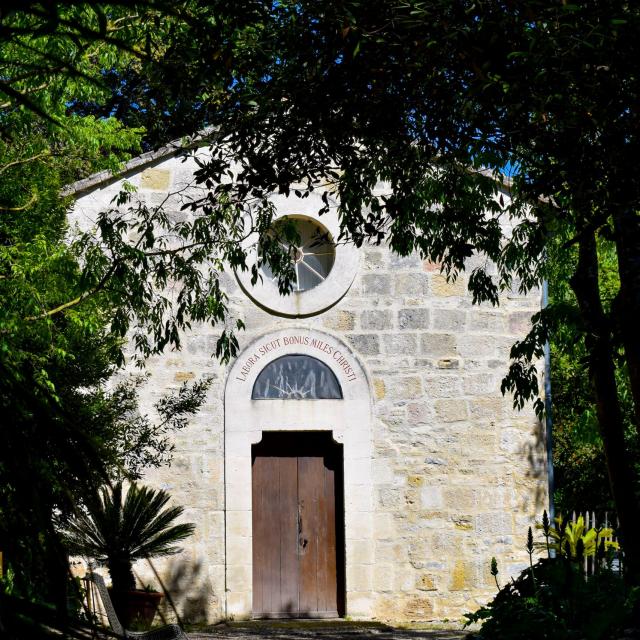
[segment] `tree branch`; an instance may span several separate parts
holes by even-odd
[[[33,205],[38,199],[37,193],[34,192],[28,202],[21,206],[17,207],[4,207],[0,206],[0,211],[9,212],[14,212],[23,211],[27,209]]]
[[[0,168],[0,174],[13,166],[23,164],[34,161],[43,157],[52,155],[50,149],[43,152],[30,157],[10,162],[1,167]],[[0,105],[0,108],[3,108],[3,105]]]
[[[53,309],[44,312],[38,315],[25,317],[25,321],[35,321],[48,318],[75,306],[102,290],[106,285],[120,260],[116,259],[96,286],[92,289],[86,292],[84,292],[72,300],[66,302]]]

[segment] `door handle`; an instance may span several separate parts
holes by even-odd
[[[303,549],[305,549],[309,541],[303,537],[302,533],[302,529],[303,525],[301,511],[300,512],[300,505],[298,508],[297,520],[298,528],[298,534],[299,546]]]

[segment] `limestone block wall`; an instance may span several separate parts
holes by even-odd
[[[530,406],[521,412],[513,411],[511,398],[500,395],[500,382],[507,369],[510,345],[527,332],[531,315],[540,308],[539,294],[504,294],[498,307],[472,306],[464,275],[449,283],[436,266],[415,256],[400,258],[384,247],[363,247],[357,274],[347,294],[332,309],[309,319],[285,319],[260,310],[243,292],[232,272],[223,276],[233,315],[244,320],[247,330],[239,334],[241,349],[259,337],[279,330],[325,332],[348,346],[366,374],[371,406],[371,535],[347,542],[347,591],[360,594],[356,605],[347,598],[347,614],[389,620],[453,620],[487,600],[495,591],[488,560],[495,555],[504,574],[517,572],[527,563],[524,542],[527,528],[547,504],[544,433]],[[246,515],[225,513],[225,389],[227,370],[212,357],[218,333],[203,325],[184,335],[183,350],[151,358],[146,365],[152,377],[142,392],[142,407],[150,413],[157,398],[187,380],[210,374],[214,380],[202,410],[183,431],[176,433],[173,465],[148,473],[147,483],[168,489],[176,503],[185,505],[185,520],[196,522],[196,534],[186,545],[182,554],[154,563],[182,619],[221,619],[242,606],[233,599],[251,583],[250,566],[244,574],[235,572],[231,584],[225,566],[233,553],[241,553],[233,543],[234,533],[246,530]],[[191,166],[169,156],[138,167],[125,177],[139,188],[138,196],[154,204],[190,179]],[[118,182],[84,185],[71,218],[86,227],[99,209],[106,207],[119,188]],[[154,575],[144,562],[135,569],[146,580]],[[176,195],[171,201],[177,217],[180,201]]]
[[[376,616],[407,619],[454,618],[493,593],[493,581],[488,570],[488,560],[495,555],[504,571],[515,572],[523,565],[522,540],[532,516],[546,504],[546,480],[540,427],[530,411],[522,414],[512,410],[510,398],[503,398],[499,390],[512,342],[525,333],[531,315],[539,305],[535,298],[505,297],[498,309],[471,307],[463,278],[448,284],[435,266],[414,258],[400,259],[381,249],[366,249],[361,274],[348,298],[322,321],[328,328],[352,318],[350,330],[344,333],[370,372],[375,401],[374,445],[375,539],[371,576],[366,576],[376,596]]]

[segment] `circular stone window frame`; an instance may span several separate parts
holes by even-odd
[[[292,318],[302,318],[317,315],[333,307],[346,295],[354,280],[359,267],[360,253],[353,244],[336,244],[335,249],[335,259],[332,267],[324,281],[312,288],[304,291],[293,291],[287,295],[280,295],[277,284],[261,276],[255,285],[251,285],[251,270],[236,270],[235,275],[242,290],[258,306],[271,314]],[[338,238],[340,231],[339,218],[337,212],[338,202],[329,196],[328,201],[331,210],[321,216],[317,212],[325,205],[320,194],[314,192],[304,199],[296,196],[273,195],[271,199],[276,211],[274,222],[285,217],[307,219],[326,228],[332,239]],[[248,256],[247,262],[250,266],[257,258],[257,232],[250,235],[243,244]]]

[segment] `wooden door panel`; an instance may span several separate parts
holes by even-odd
[[[337,588],[337,559],[336,536],[336,501],[335,470],[330,468],[326,459],[323,470],[323,485],[321,489],[319,502],[320,524],[320,537],[324,542],[319,550],[318,573],[318,611],[323,612],[327,615],[338,615]]]
[[[341,491],[337,475],[341,468],[341,457],[332,450],[330,442],[317,442],[317,435],[315,440],[309,439],[267,441],[256,446],[252,474],[253,536],[253,614],[257,617],[333,617],[341,614],[343,607],[339,586],[343,583],[341,563],[343,542],[336,525],[337,517],[341,521],[342,507],[338,508],[337,497]]]
[[[280,607],[272,609],[273,613],[279,612],[295,617],[299,611],[299,587],[298,564],[298,520],[297,459],[293,457],[278,457],[280,469],[279,485],[280,491],[279,514],[274,514],[274,520],[278,520],[281,524],[280,531]]]
[[[318,484],[322,482],[322,460],[316,457],[299,457],[298,462],[298,474],[300,525],[299,556],[300,588],[300,612],[306,615],[313,615],[318,609],[318,552],[322,542],[319,538],[319,527],[320,521]]]
[[[252,469],[252,550],[253,584],[253,611],[255,616],[264,612],[266,608],[263,586],[264,582],[265,566],[268,562],[268,545],[266,541],[266,515],[269,509],[265,503],[268,498],[265,494],[268,485],[265,481],[268,476],[268,459],[264,457],[256,457],[253,462]]]
[[[253,465],[252,496],[253,516],[253,610],[255,615],[298,614],[298,604],[297,513],[297,458],[257,456]]]
[[[337,616],[336,552],[335,537],[335,494],[334,471],[328,467],[326,459],[320,456],[300,457],[298,461],[298,484],[302,526],[300,556],[300,612],[306,615]]]

